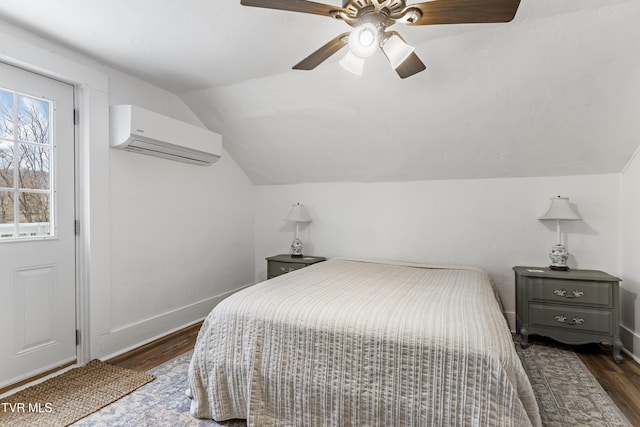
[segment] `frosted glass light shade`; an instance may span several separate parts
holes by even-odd
[[[286,221],[299,222],[311,222],[311,219],[305,210],[303,205],[302,205],[298,204],[293,205],[289,214],[284,220]]]
[[[403,63],[415,49],[414,47],[409,45],[397,34],[393,34],[388,39],[382,48],[384,53],[388,59],[393,69],[395,69]]]
[[[545,220],[580,220],[582,219],[578,213],[571,207],[568,197],[562,197],[559,196],[555,197],[550,198],[551,203],[546,213],[538,219]]]
[[[356,56],[349,50],[343,59],[339,62],[342,67],[350,72],[362,77],[365,60]]]
[[[379,45],[378,30],[374,24],[366,23],[358,27],[357,27],[350,33],[348,42],[351,52],[356,56],[360,58],[368,58],[374,54]]]

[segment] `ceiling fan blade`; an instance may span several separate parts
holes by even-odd
[[[293,69],[302,70],[312,70],[328,58],[334,54],[346,45],[348,44],[348,38],[349,32],[345,32],[336,37],[308,56],[300,62],[292,67]]]
[[[331,16],[331,12],[342,10],[342,8],[331,5],[302,0],[241,0],[241,5],[266,8],[289,11],[313,14],[327,16]]]
[[[426,69],[426,67],[415,53],[411,53],[406,60],[399,65],[395,70],[400,78],[404,79],[420,72]]]
[[[422,12],[422,16],[416,23],[408,23],[412,25],[458,24],[467,23],[490,23],[509,22],[513,19],[520,4],[520,0],[436,0],[428,2],[420,3],[409,5],[409,7],[419,8]]]

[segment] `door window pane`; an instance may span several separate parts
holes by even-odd
[[[50,224],[53,200],[51,160],[53,148],[51,142],[50,127],[52,108],[50,101],[0,89],[0,240],[52,236],[55,228]]]
[[[29,193],[21,192],[19,195],[19,203],[20,219],[19,232],[21,237],[29,237],[50,235],[49,216],[49,193]]]
[[[13,192],[5,191],[0,191],[0,239],[5,238],[11,238],[15,237],[14,203],[13,196]]]
[[[46,146],[26,144],[20,144],[19,159],[19,188],[24,189],[49,189],[50,177],[50,165],[49,161],[50,153],[50,147]]]
[[[18,125],[17,129],[18,133],[17,138],[21,141],[45,144],[49,144],[49,102],[25,96],[18,95]]]
[[[13,157],[14,159],[13,148],[14,144],[9,142],[4,141],[0,141],[0,188],[14,188],[14,178]]]
[[[14,108],[13,93],[0,89],[0,138],[11,138],[13,135],[13,114]]]

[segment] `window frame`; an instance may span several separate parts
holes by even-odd
[[[11,237],[2,237],[2,231],[0,231],[0,243],[10,243],[40,240],[57,240],[56,201],[56,192],[55,167],[56,163],[55,118],[55,102],[52,100],[0,86],[0,91],[12,94],[12,136],[0,135],[0,143],[10,145],[12,150],[13,187],[0,186],[0,192],[12,193],[13,199],[13,223],[0,224],[0,226],[9,225],[13,226]],[[48,144],[34,141],[23,141],[18,138],[19,116],[19,97],[33,100],[37,102],[45,102],[48,106],[47,121],[48,119],[47,138]],[[48,189],[26,188],[21,188],[19,176],[20,168],[18,164],[20,157],[20,151],[24,147],[41,147],[48,148]],[[20,198],[21,194],[43,194],[48,195],[48,222],[40,222],[30,223],[21,221],[22,212],[20,208]],[[48,234],[26,234],[23,230],[27,224],[48,224]]]

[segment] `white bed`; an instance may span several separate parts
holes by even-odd
[[[206,319],[198,337],[189,371],[192,416],[217,420],[246,419],[249,426],[454,426],[537,426],[541,424],[537,405],[531,386],[515,351],[513,342],[487,273],[473,268],[340,260],[329,260],[258,284],[236,293],[219,304]]]

